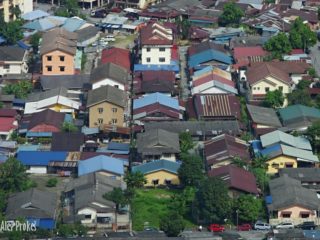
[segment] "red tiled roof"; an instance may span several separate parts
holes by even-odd
[[[189,33],[189,38],[192,39],[205,39],[209,37],[209,33],[205,30],[199,27],[193,26],[191,28],[190,26]]]
[[[102,64],[111,63],[118,65],[130,71],[130,51],[125,49],[117,48],[113,47],[115,48],[104,49],[102,52],[101,58],[101,62]]]
[[[164,80],[174,82],[175,80],[175,73],[172,71],[144,71],[142,72],[141,73],[142,81],[153,81],[157,80],[161,81]]]
[[[304,53],[303,49],[292,49],[292,51],[288,54],[292,55],[299,54],[304,54]]]
[[[162,105],[158,103],[154,103],[134,110],[133,112],[133,116],[134,115],[140,114],[145,112],[146,114],[146,116],[141,117],[144,118],[150,116],[151,118],[153,117],[152,115],[156,113],[163,113],[163,118],[171,118],[166,120],[174,119],[179,120],[179,116],[180,114],[179,110]]]
[[[310,88],[308,89],[309,93],[309,94],[313,95],[317,95],[320,94],[320,88]]]
[[[11,117],[0,117],[0,132],[8,132],[13,129],[15,129],[18,127],[13,124],[15,120],[15,118]]]
[[[2,108],[4,109],[0,109],[0,117],[15,117],[17,115],[17,111],[14,109],[8,109]]]
[[[237,61],[242,58],[246,58],[256,56],[265,56],[267,55],[267,51],[266,51],[260,46],[255,46],[251,47],[235,47],[234,50],[234,57],[236,61]]]
[[[235,83],[232,81],[222,77],[216,74],[212,73],[211,74],[202,76],[198,78],[192,82],[194,87],[210,82],[213,80],[218,81],[227,85],[232,86],[230,87],[235,87]]]
[[[142,45],[172,45],[173,43],[173,32],[172,28],[168,28],[161,24],[157,22],[151,22],[153,23],[148,23],[145,27],[140,30],[140,40]]]
[[[228,186],[228,187],[236,189],[247,193],[258,194],[258,191],[256,183],[256,179],[254,175],[250,172],[238,167],[230,165],[226,166],[225,166],[218,168],[213,169],[208,172],[209,177],[220,177],[225,181]]]

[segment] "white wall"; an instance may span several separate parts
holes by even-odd
[[[143,46],[142,49],[142,64],[149,65],[166,65],[170,64],[171,58],[171,46],[159,46],[155,47],[147,46]],[[160,58],[165,58],[165,60],[164,62],[160,62],[159,59]],[[166,49],[163,52],[159,50],[160,47]],[[147,62],[147,58],[150,58],[150,62]],[[150,50],[148,53],[147,48],[150,48]]]
[[[259,94],[266,94],[265,88],[269,88],[269,91],[273,91],[279,89],[279,87],[283,87],[282,93],[286,94],[290,93],[291,90],[290,87],[286,84],[273,78],[269,77],[267,77],[267,80],[272,82],[276,84],[274,85],[272,85],[265,81],[264,80],[252,85],[251,91],[252,95]]]
[[[4,69],[4,66],[0,66],[0,75],[11,74],[16,74],[27,73],[28,69],[27,65],[25,63],[17,62],[15,63],[5,63],[5,65],[9,65],[9,69]]]
[[[205,90],[202,89],[200,85],[199,87],[194,87],[192,90],[192,94],[196,94],[200,93],[207,94],[216,94],[225,93],[229,93],[229,92],[219,88],[213,87],[209,88]]]
[[[118,88],[121,90],[125,90],[124,87],[126,87],[122,84],[118,82],[111,79],[106,79],[102,80],[93,84],[92,87],[93,90],[99,88],[99,87],[109,85],[114,86],[118,85]]]
[[[40,174],[46,174],[47,172],[47,167],[45,166],[30,166],[30,169],[26,171],[27,173]]]
[[[31,0],[20,0],[20,4],[19,6],[22,13],[22,14],[27,13],[33,11],[33,1]]]
[[[77,214],[80,215],[91,215],[91,219],[85,219],[81,220],[81,223],[84,224],[92,223],[96,218],[97,214],[95,209],[89,208],[84,208],[80,210],[79,210]]]

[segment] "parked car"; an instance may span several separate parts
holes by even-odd
[[[208,226],[208,230],[212,232],[221,232],[225,231],[225,230],[224,226],[217,224],[211,224]]]
[[[246,223],[247,224],[242,224],[237,226],[237,231],[251,231],[252,230],[252,226],[251,225]]]
[[[99,9],[91,11],[91,17],[102,18],[106,17],[108,13],[105,9]]]
[[[112,35],[107,35],[104,39],[107,41],[114,42],[115,40],[114,36]]]
[[[297,225],[297,228],[300,228],[304,230],[312,230],[316,229],[316,226],[314,222],[312,221],[306,221],[308,222],[304,222],[301,224]]]
[[[294,224],[290,222],[285,222],[281,223],[275,226],[277,227],[274,228],[279,229],[293,229],[294,228]]]
[[[268,223],[260,222],[256,222],[254,226],[254,229],[257,230],[270,230],[271,228],[271,227]]]
[[[123,10],[120,8],[115,7],[111,9],[111,12],[118,13],[119,13]]]

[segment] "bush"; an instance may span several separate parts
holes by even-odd
[[[58,181],[56,178],[50,178],[47,182],[46,186],[49,187],[55,187],[57,185]]]

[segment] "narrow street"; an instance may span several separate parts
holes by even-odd
[[[188,47],[186,46],[182,46],[180,47],[179,48],[180,66],[180,96],[183,100],[187,100],[188,97],[190,93],[190,91],[188,87],[188,79],[189,77],[187,73],[187,55],[186,57]]]

